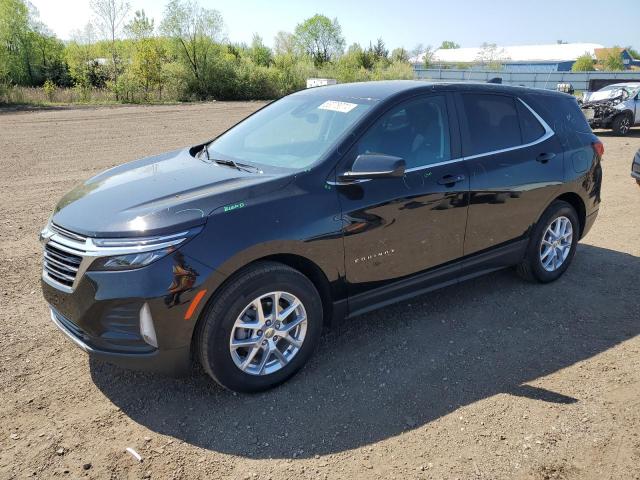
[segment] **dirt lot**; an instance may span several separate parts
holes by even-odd
[[[171,107],[123,107],[1,113],[0,118],[0,184],[4,214],[0,218],[1,288],[0,303],[0,478],[277,478],[640,479],[640,189],[628,175],[633,152],[640,147],[640,130],[625,140],[602,134],[605,147],[603,205],[594,229],[581,244],[571,268],[559,282],[543,286],[524,283],[507,270],[373,312],[325,335],[312,363],[285,386],[261,395],[239,396],[220,389],[199,372],[181,380],[131,372],[92,362],[52,326],[39,290],[41,249],[36,238],[58,198],[75,184],[109,166],[203,140],[259,107],[259,103],[219,103]],[[139,464],[124,449],[134,447],[144,458]]]

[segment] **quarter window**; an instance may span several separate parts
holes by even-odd
[[[462,102],[468,125],[468,143],[466,155],[475,155],[517,146],[522,143],[520,127],[514,98],[508,96],[489,94],[462,94]]]
[[[357,146],[357,154],[376,153],[391,155],[403,158],[408,169],[450,160],[450,138],[445,96],[431,96],[406,102],[392,109],[375,122],[360,140]]]
[[[531,143],[540,138],[544,135],[545,129],[527,107],[522,102],[518,101],[516,103],[519,117],[523,140],[524,145],[525,144]]]

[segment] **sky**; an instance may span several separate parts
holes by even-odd
[[[409,50],[419,43],[436,47],[444,40],[452,40],[464,47],[476,47],[485,42],[501,45],[517,45],[553,43],[557,40],[640,47],[640,29],[637,22],[640,17],[640,0],[615,0],[615,8],[606,7],[602,0],[577,0],[561,2],[554,0],[486,0],[482,1],[462,0],[437,1],[433,0],[262,0],[198,0],[202,6],[218,10],[224,18],[227,38],[234,42],[250,42],[254,33],[258,33],[268,45],[272,45],[274,36],[281,30],[292,32],[297,24],[316,13],[339,18],[347,45],[356,42],[366,46],[381,36],[389,49],[402,46]],[[69,39],[73,30],[82,29],[91,18],[89,0],[29,0],[39,9],[41,19],[60,39]],[[161,20],[166,0],[129,0],[133,11],[142,9],[159,24]]]

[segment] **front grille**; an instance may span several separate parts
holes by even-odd
[[[58,283],[70,288],[72,287],[79,269],[82,261],[82,257],[65,251],[52,245],[51,242],[45,245],[44,252],[44,258],[43,262],[44,272],[49,278]]]

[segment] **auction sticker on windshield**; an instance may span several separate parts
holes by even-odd
[[[354,103],[344,102],[341,101],[327,100],[317,108],[320,109],[334,111],[344,113],[348,113],[359,105]]]

